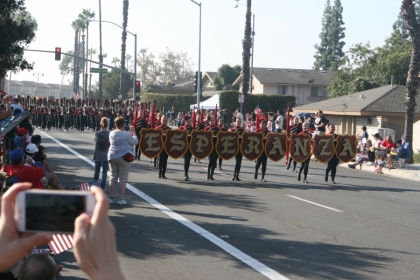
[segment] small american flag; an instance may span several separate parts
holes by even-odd
[[[79,185],[80,189],[80,191],[89,191],[90,189],[90,184],[88,183],[83,183]]]
[[[72,235],[64,234],[53,234],[52,237],[53,239],[48,244],[51,249],[54,253],[56,255],[65,251],[73,247],[73,237]]]
[[[70,234],[53,234],[52,237],[53,237],[52,241],[48,243],[49,246],[54,253],[56,255],[65,251],[73,247],[73,236]],[[79,185],[81,191],[89,191],[90,189],[90,184],[88,183],[83,183]]]

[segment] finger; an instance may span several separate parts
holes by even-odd
[[[91,220],[92,224],[95,224],[102,219],[103,219],[108,216],[109,204],[109,199],[101,189],[97,187],[92,187],[91,190],[95,197],[96,202]]]
[[[75,245],[77,240],[81,241],[82,240],[86,240],[89,232],[90,217],[89,216],[87,213],[83,213],[77,217],[75,221],[75,226],[74,237]]]
[[[2,211],[2,214],[4,214],[6,218],[6,220],[11,221],[9,220],[14,219],[14,208],[13,204],[17,195],[17,193],[23,190],[30,189],[32,185],[31,183],[17,183],[12,186],[2,197],[2,203],[1,207]]]
[[[41,245],[45,245],[46,244],[52,240],[52,235],[50,234],[42,233],[38,233],[36,234],[32,234],[26,237],[20,238],[18,241],[19,243],[17,249],[18,252],[23,254],[28,251],[32,249],[35,246]]]

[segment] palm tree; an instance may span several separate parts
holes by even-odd
[[[250,61],[252,41],[251,40],[251,14],[252,16],[251,9],[251,0],[247,0],[247,7],[244,39],[242,43],[243,45],[243,82],[242,93],[244,97],[243,110],[242,114],[245,114],[247,106],[246,105],[248,92],[249,88],[250,74]]]
[[[89,9],[83,9],[81,13],[79,14],[79,18],[86,22],[91,19],[95,18],[95,12],[91,12],[91,10]],[[84,96],[88,95],[87,94],[87,60],[83,68],[85,74],[83,75],[84,79],[83,85],[84,91]],[[84,43],[83,46],[83,56],[84,58],[89,54],[85,54],[84,47]],[[84,36],[84,27],[82,30]]]
[[[75,32],[74,53],[75,57],[73,63],[73,90],[76,94],[78,91],[78,65],[78,61],[77,56],[79,56],[79,48],[80,50],[79,43],[79,37],[80,29],[84,26],[84,22],[80,19],[76,19],[71,24]]]
[[[114,64],[115,67],[117,67],[117,65],[120,61],[121,60],[116,57],[113,57],[112,60],[112,62],[110,63]]]
[[[127,34],[126,30],[128,21],[128,13],[129,1],[127,0],[123,0],[123,26],[122,24],[123,29],[122,36],[121,55],[121,69],[125,69],[126,49],[126,40]],[[120,81],[119,94],[122,95],[123,85],[123,77],[124,73],[120,72]]]
[[[101,10],[101,0],[99,0],[99,25],[100,31],[99,29],[100,40],[99,59],[99,63],[100,61],[99,67],[102,68],[103,59],[102,50],[102,29]],[[102,94],[103,96],[102,89],[102,73],[99,73],[99,99],[102,99]]]
[[[127,65],[127,69],[129,67],[128,64],[130,62],[132,62],[132,56],[130,54],[126,54],[125,59],[126,57]]]
[[[88,54],[90,58],[90,60],[92,60],[92,56],[95,55],[96,55],[97,52],[96,49],[91,48],[88,50]],[[90,72],[89,81],[89,93],[90,95],[91,85],[91,79],[92,75]],[[91,68],[91,63],[90,61],[90,67],[88,68]]]

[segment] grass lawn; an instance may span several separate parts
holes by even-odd
[[[414,153],[413,157],[414,163],[420,163],[420,153]]]

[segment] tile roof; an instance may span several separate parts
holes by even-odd
[[[293,108],[293,112],[315,112],[318,110],[323,110],[324,112],[335,113],[339,113],[352,115],[365,112],[392,113],[405,113],[404,97],[406,93],[406,87],[399,85],[390,86],[390,85],[380,87],[365,91],[354,93],[349,96],[343,96],[300,106]],[[420,113],[420,107],[416,106],[415,113]]]
[[[312,85],[329,85],[334,75],[334,72],[317,70],[292,69],[276,68],[267,68],[253,67],[253,76],[262,84],[291,84],[308,85],[310,80],[314,80]],[[242,73],[238,78],[233,85],[239,85],[242,80]]]

